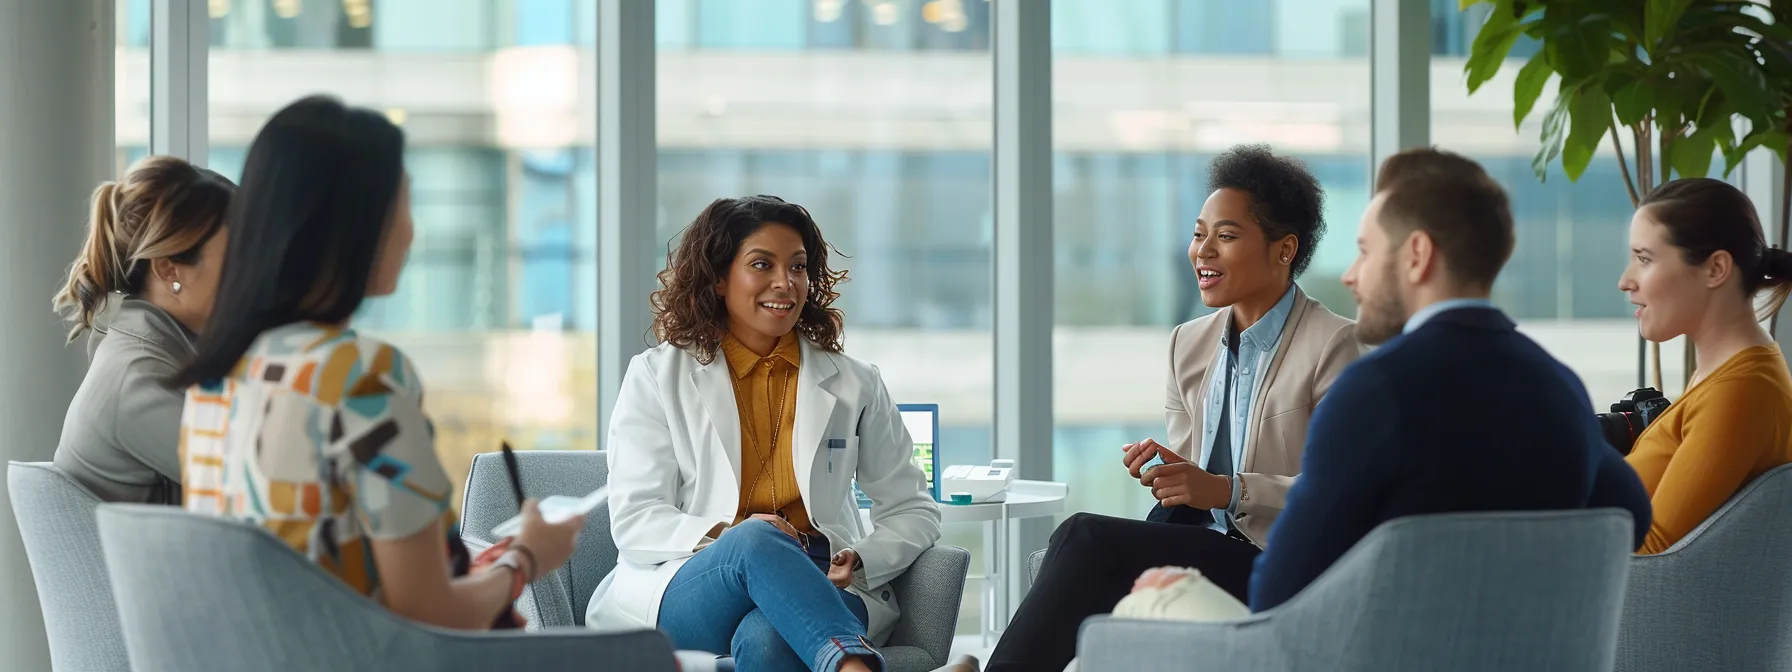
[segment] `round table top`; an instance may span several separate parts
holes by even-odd
[[[1008,519],[1018,519],[1053,515],[1063,510],[1068,487],[1065,483],[1023,480],[1017,479],[1011,485],[1005,502],[997,502],[957,505],[943,502],[939,503],[943,523],[992,521],[1002,519],[1005,507]]]

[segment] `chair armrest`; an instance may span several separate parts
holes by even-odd
[[[576,628],[551,628],[532,632],[512,631],[471,633],[436,629],[435,664],[418,667],[449,672],[489,672],[495,669],[590,669],[594,661],[602,661],[605,668],[646,672],[679,672],[671,644],[663,634],[653,630],[621,632],[600,632]]]
[[[1120,619],[1106,616],[1097,616],[1085,621],[1078,635],[1079,670],[1125,670],[1142,672],[1203,670],[1288,669],[1285,651],[1273,639],[1272,623],[1267,615],[1254,615],[1245,619],[1231,621],[1207,622]]]
[[[969,551],[955,546],[936,546],[922,552],[904,573],[889,584],[901,610],[901,615],[887,642],[887,646],[912,646],[924,650],[936,666],[945,664],[957,626],[957,618],[970,561]]]

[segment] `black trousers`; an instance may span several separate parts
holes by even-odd
[[[1260,549],[1250,542],[1200,525],[1142,521],[1078,512],[1056,528],[1037,579],[990,657],[985,672],[1059,672],[1075,657],[1078,632],[1086,617],[1109,613],[1131,590],[1136,578],[1147,569],[1168,565],[1193,567],[1218,586],[1242,601],[1247,601],[1250,573]]]

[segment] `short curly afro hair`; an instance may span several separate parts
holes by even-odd
[[[1213,159],[1209,166],[1208,193],[1224,188],[1240,190],[1250,195],[1250,212],[1271,242],[1292,234],[1298,238],[1298,249],[1290,265],[1292,279],[1304,274],[1326,229],[1324,217],[1324,190],[1303,161],[1289,156],[1277,156],[1267,144],[1236,145]]]

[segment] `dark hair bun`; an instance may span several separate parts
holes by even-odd
[[[1762,263],[1762,273],[1765,278],[1776,280],[1785,280],[1792,281],[1792,251],[1778,248],[1769,248],[1764,251]]]

